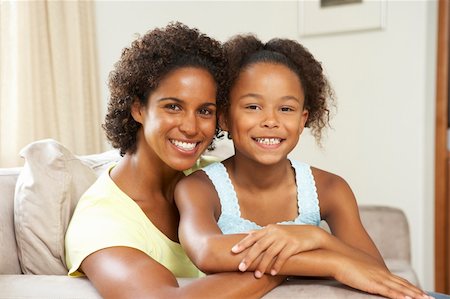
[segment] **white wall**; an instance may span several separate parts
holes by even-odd
[[[235,33],[255,32],[263,41],[275,36],[299,39],[323,64],[338,96],[338,111],[332,122],[333,129],[329,130],[322,149],[318,148],[309,134],[305,134],[292,156],[341,175],[351,184],[360,204],[378,204],[399,207],[405,211],[409,220],[412,238],[413,265],[424,288],[430,290],[434,288],[434,242],[433,238],[434,208],[434,132],[436,35],[437,5],[435,1],[389,1],[387,7],[387,26],[384,30],[303,38],[299,38],[297,25],[298,17],[296,1],[258,2],[213,1],[189,2],[131,2],[96,2],[101,82],[105,82],[103,88],[103,98],[107,98],[106,79],[123,47],[128,46],[138,33],[143,33],[156,26],[164,26],[170,21],[181,21],[223,41]]]

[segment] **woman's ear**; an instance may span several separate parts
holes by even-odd
[[[131,114],[134,120],[139,123],[142,124],[143,124],[143,114],[142,110],[143,106],[139,100],[137,99],[132,103],[131,110]]]

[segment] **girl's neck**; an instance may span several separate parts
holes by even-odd
[[[241,186],[245,186],[249,190],[253,189],[258,190],[271,189],[275,186],[280,186],[280,184],[287,181],[287,177],[291,175],[291,163],[287,158],[282,160],[275,164],[266,165],[247,158],[236,151],[236,154],[224,163],[229,172],[234,184],[238,183]]]

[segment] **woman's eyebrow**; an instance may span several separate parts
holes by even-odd
[[[158,102],[169,101],[174,101],[178,103],[183,103],[184,101],[178,98],[172,97],[166,97],[158,99]]]
[[[173,101],[177,103],[183,103],[187,102],[183,100],[178,98],[172,97],[166,97],[158,99],[159,104],[160,102],[169,101]],[[203,105],[201,106],[212,106],[216,107],[217,106],[215,102],[216,101],[211,100],[209,103],[209,101],[201,104]]]

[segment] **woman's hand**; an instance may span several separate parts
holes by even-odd
[[[369,293],[376,294],[390,298],[397,299],[420,299],[433,298],[428,296],[421,290],[406,280],[391,273],[387,270],[379,265],[372,263],[368,263],[360,261],[351,257],[341,256],[340,258],[335,260],[334,278],[338,281],[349,286]]]
[[[245,256],[240,262],[239,267],[239,271],[246,271],[251,265],[255,272],[255,277],[260,278],[265,273],[269,273],[272,275],[276,275],[282,267],[289,257],[301,252],[321,248],[325,232],[321,229],[317,227],[309,225],[286,225],[270,224],[259,230],[250,231],[246,237],[232,247],[231,251],[237,254],[249,249]]]

